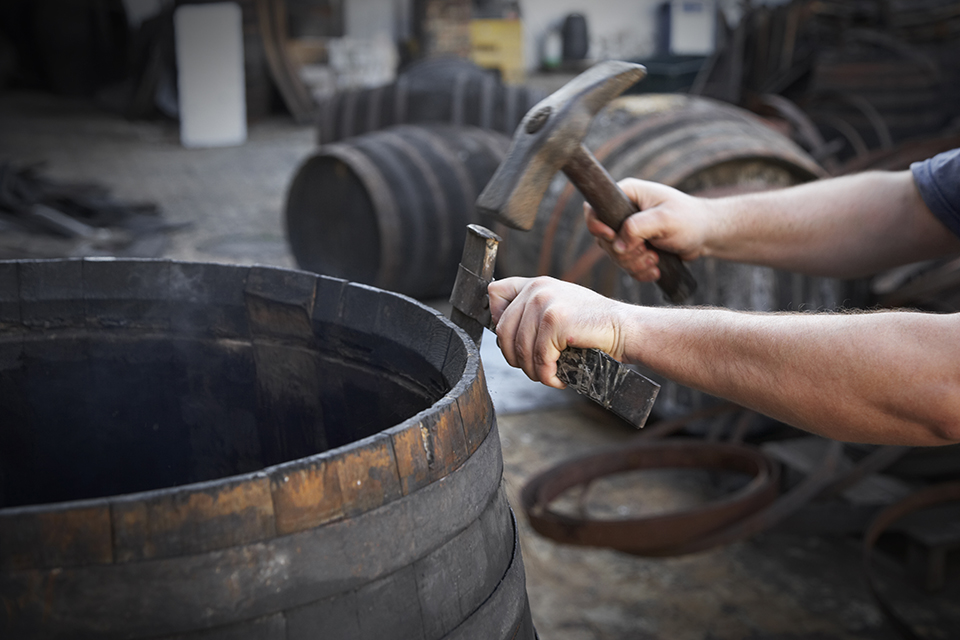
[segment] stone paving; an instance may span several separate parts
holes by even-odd
[[[810,640],[820,638],[893,640],[860,579],[859,546],[851,538],[767,533],[744,543],[680,558],[643,559],[616,552],[559,546],[532,532],[521,516],[521,540],[534,619],[543,640],[657,639],[686,640]],[[246,145],[220,149],[184,149],[179,145],[176,125],[168,122],[131,123],[85,104],[32,95],[0,95],[0,158],[23,162],[44,161],[51,178],[104,182],[117,197],[158,202],[169,221],[191,223],[190,228],[171,235],[167,258],[294,267],[294,262],[285,242],[282,211],[285,189],[299,163],[315,149],[315,132],[279,116],[252,124]],[[488,335],[482,351],[491,394],[498,411],[508,493],[514,502],[526,478],[551,463],[593,448],[625,441],[634,431],[569,394],[541,388],[506,366]],[[647,475],[608,481],[591,494],[602,512],[625,513],[638,508],[662,509],[700,499],[710,479]],[[923,626],[929,638],[956,638],[960,627],[960,584],[930,597],[899,580],[896,564],[882,565],[905,613]]]

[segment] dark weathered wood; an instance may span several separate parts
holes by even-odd
[[[402,74],[396,83],[380,87],[339,92],[320,103],[320,125],[318,129],[318,141],[323,144],[401,123],[427,123],[446,122],[472,125],[512,134],[525,113],[545,96],[541,90],[531,87],[501,84],[489,71],[467,68],[458,70],[451,76],[448,72],[438,76],[434,71],[428,76],[410,77]]]
[[[251,331],[254,336],[276,336],[290,338],[310,338],[313,332],[311,315],[314,309],[316,292],[316,277],[302,272],[259,267],[250,267],[245,291]]]
[[[381,300],[375,328],[376,333],[420,353],[435,370],[441,371],[453,333],[445,324],[435,322],[433,317],[441,316],[439,312],[409,304],[409,298],[399,296],[381,296]]]
[[[423,622],[418,601],[416,577],[413,566],[407,566],[392,574],[367,584],[360,588],[357,593],[357,606],[361,636],[365,640],[376,640],[380,638],[392,637],[409,638],[413,640],[424,640]]]
[[[474,451],[487,436],[495,422],[495,416],[493,406],[488,394],[482,366],[478,360],[476,377],[470,379],[464,392],[458,396],[457,401],[463,423],[469,450]]]
[[[83,263],[83,294],[85,310],[88,324],[109,329],[117,326],[159,330],[166,330],[169,326],[169,306],[165,303],[169,296],[169,261],[128,260],[119,265],[111,259],[84,258]]]
[[[498,488],[503,470],[499,442],[476,348],[446,319],[408,299],[373,288],[299,272],[138,260],[124,273],[124,261],[74,261],[67,265],[28,263],[0,269],[0,291],[16,289],[17,304],[38,303],[31,323],[13,321],[0,335],[0,418],[6,426],[0,433],[0,592],[9,606],[0,608],[0,636],[52,638],[97,637],[264,638],[302,637],[316,620],[353,610],[358,638],[424,637],[423,603],[443,603],[441,617],[451,629],[489,596],[513,555],[506,498]],[[60,274],[81,276],[75,287],[61,287],[49,295],[45,283]],[[419,562],[448,577],[417,582]],[[64,305],[77,311],[82,323],[63,327]],[[42,313],[50,310],[57,332],[37,331],[50,322]],[[349,635],[348,627],[327,629]]]
[[[471,459],[442,482],[434,482],[407,499],[390,502],[379,509],[319,527],[257,543],[200,554],[120,564],[9,571],[0,572],[0,593],[21,594],[12,609],[0,609],[0,629],[10,629],[14,637],[31,635],[31,629],[44,628],[43,637],[75,637],[80,630],[103,626],[103,638],[180,633],[198,625],[217,626],[303,605],[362,587],[426,557],[478,519],[483,523],[502,521],[506,498],[496,490],[501,479],[499,442],[495,431]]]
[[[355,283],[351,283],[344,288],[341,297],[338,319],[339,324],[355,332],[372,333],[376,326],[381,300],[382,291],[371,286]]]
[[[271,474],[271,486],[277,534],[284,535],[310,529],[344,517],[343,501],[338,470],[339,465],[335,458],[319,456],[314,456],[308,462],[282,465]]]
[[[271,499],[270,482],[265,474],[237,481],[210,483],[203,489],[164,490],[111,500],[110,507],[115,563],[126,563],[158,558],[167,558],[201,553],[266,540],[276,535],[273,504]]]
[[[315,306],[312,312],[313,322],[319,324],[330,324],[336,322],[339,316],[342,293],[348,281],[338,278],[322,275],[317,278]],[[322,331],[315,326],[315,333]]]
[[[18,263],[14,262],[0,262],[0,332],[9,324],[19,324],[21,320],[20,311],[20,301]]]
[[[387,129],[321,148],[317,155],[304,162],[295,176],[288,192],[285,215],[291,247],[301,268],[360,281],[420,298],[448,296],[456,271],[456,265],[467,222],[481,222],[474,207],[475,196],[495,170],[507,146],[488,142],[492,134],[463,127],[406,125]]]
[[[265,342],[256,342],[253,348],[256,365],[257,387],[257,414],[263,463],[271,465],[325,451],[329,448],[321,402],[324,390],[315,352]]]
[[[43,329],[62,327],[76,327],[85,325],[85,318],[82,294],[82,273],[83,259],[70,259],[69,260],[21,261],[19,269],[22,323],[27,326]]]
[[[396,461],[390,438],[385,435],[378,435],[368,440],[348,446],[337,457],[337,469],[346,516],[355,516],[395,500],[402,495]]]
[[[249,335],[249,325],[244,293],[248,271],[228,265],[171,262],[169,269],[169,294],[171,330],[181,333],[206,333],[214,335],[236,337]]]
[[[71,507],[54,511],[28,507],[0,510],[0,571],[25,570],[112,563],[113,551],[110,544],[111,530],[110,506],[104,501],[84,501]],[[0,589],[0,594],[8,594],[5,590]]]
[[[252,620],[246,620],[238,623],[192,632],[163,637],[155,640],[288,640],[289,621],[284,613],[279,613]]]
[[[479,349],[473,341],[463,341],[453,338],[449,343],[442,371],[444,379],[451,387],[455,386],[465,374],[469,375],[469,365],[475,355],[479,367]]]
[[[289,610],[285,614],[287,622],[287,635],[285,640],[316,640],[332,630],[346,638],[360,638],[360,623],[357,608],[357,595],[355,591],[349,591],[342,594]]]
[[[475,638],[499,638],[515,640],[531,640],[535,637],[525,590],[525,574],[519,550],[519,541],[514,532],[514,552],[510,565],[493,594],[456,628],[445,636],[445,640],[465,640]]]

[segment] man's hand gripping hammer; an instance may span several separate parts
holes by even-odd
[[[582,143],[594,116],[614,98],[646,75],[644,66],[618,61],[607,61],[594,66],[533,107],[518,126],[507,155],[477,200],[477,209],[514,228],[528,230],[533,226],[540,203],[547,188],[557,171],[562,170],[593,207],[602,221],[617,232],[628,217],[639,211],[605,169]],[[659,389],[657,384],[596,349],[567,348],[558,359],[558,378],[638,427],[645,423]],[[491,323],[486,287],[492,279],[499,236],[481,226],[470,225],[458,275],[451,297],[454,309],[451,316],[479,345],[483,328]],[[697,283],[676,254],[658,251],[661,276],[657,283],[670,301],[680,303],[695,291]]]
[[[617,232],[626,219],[638,211],[637,206],[626,196],[606,170],[582,143],[594,116],[613,99],[646,75],[645,68],[641,65],[619,61],[607,61],[593,66],[532,108],[518,126],[507,154],[477,200],[477,209],[516,229],[528,230],[533,226],[540,203],[547,188],[558,170],[562,170],[596,211],[598,218]],[[658,250],[661,278],[656,282],[670,301],[679,305],[696,290],[696,281],[677,255]]]

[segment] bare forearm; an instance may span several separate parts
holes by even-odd
[[[629,315],[624,357],[682,384],[723,397],[803,429],[841,440],[895,444],[934,445],[960,441],[960,349],[955,348],[959,317],[902,312],[849,315],[809,314],[747,314],[718,309],[635,308]]]
[[[909,171],[895,173],[873,172],[811,183],[783,190],[719,199],[708,203],[714,223],[705,243],[704,254],[735,261],[767,265],[810,274],[840,277],[860,277],[891,267],[960,250],[960,243],[929,211],[918,194]]]

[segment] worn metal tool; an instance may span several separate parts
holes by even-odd
[[[641,65],[619,61],[606,61],[593,66],[532,108],[520,123],[506,156],[478,198],[477,207],[480,212],[489,214],[513,228],[528,230],[533,226],[538,208],[548,186],[558,170],[562,170],[593,207],[602,221],[617,232],[625,220],[639,210],[582,142],[595,115],[614,98],[645,76],[647,70]],[[658,250],[661,276],[657,283],[670,301],[679,305],[696,290],[696,281],[676,254]]]
[[[597,349],[570,348],[564,349],[559,358],[557,377],[579,393],[588,397],[638,428],[644,426],[661,386]],[[451,319],[468,333],[475,343],[480,344],[484,327],[495,330],[490,311],[487,287],[492,280],[498,247],[501,237],[482,226],[470,224],[468,228],[463,254],[450,300],[452,305]]]

